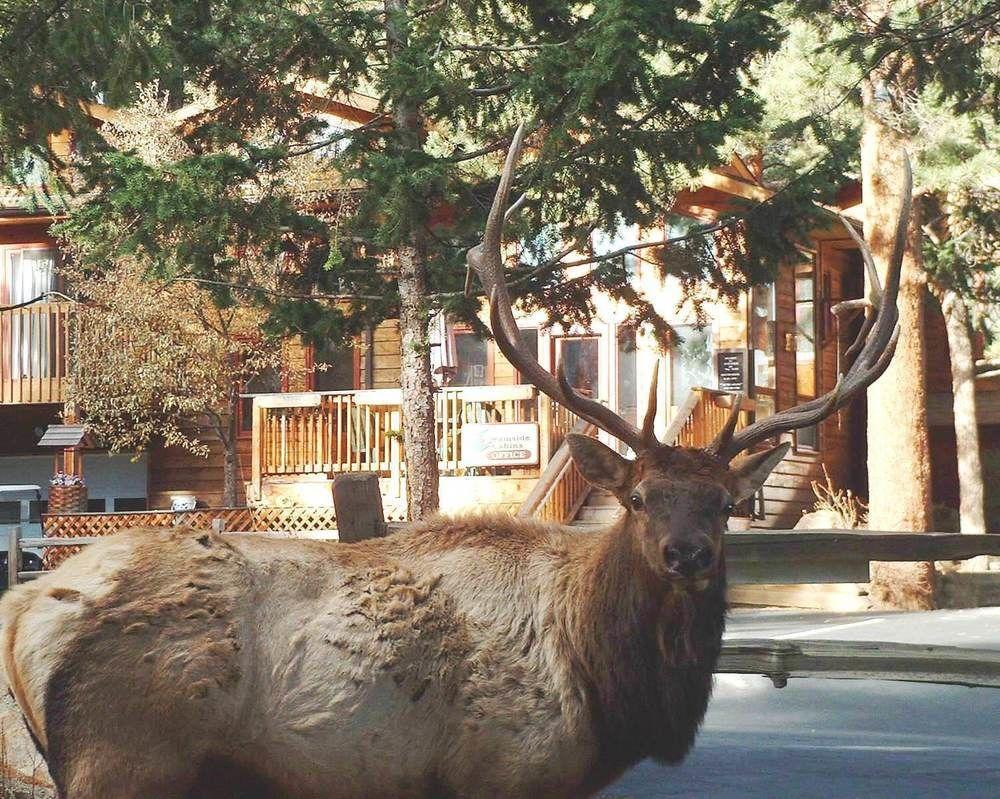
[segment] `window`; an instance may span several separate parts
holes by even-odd
[[[795,369],[797,402],[804,402],[815,398],[817,394],[818,365],[817,360],[817,331],[815,313],[815,274],[812,262],[798,265],[795,271]],[[801,428],[795,432],[796,447],[816,449],[818,445],[818,426],[814,425],[806,428]]]
[[[280,371],[273,367],[269,367],[245,383],[243,394],[256,394],[277,393],[282,391],[282,383]],[[241,434],[247,434],[252,432],[252,397],[242,397],[240,401],[240,410],[239,429]]]
[[[0,524],[18,524],[21,520],[21,505],[20,501],[0,501]]]
[[[756,417],[761,418],[771,415],[775,412],[775,394],[776,380],[775,357],[775,284],[761,286],[755,286],[751,291],[749,307],[749,347],[752,359],[752,371],[756,404]]]
[[[717,383],[712,358],[712,332],[710,327],[700,328],[679,325],[674,327],[679,339],[671,348],[671,406],[678,407],[684,402],[692,388],[699,387],[713,388]]]
[[[596,399],[599,393],[599,339],[595,337],[562,337],[557,340],[557,369],[561,363],[569,383],[579,394]]]
[[[29,504],[29,522],[34,523],[41,523],[41,516],[47,512],[48,502],[47,500],[32,500]]]
[[[32,300],[56,288],[55,253],[52,249],[37,246],[0,248],[0,305],[24,303]],[[4,368],[13,379],[52,377],[57,366],[55,343],[47,319],[41,315],[28,313],[8,320],[9,345],[4,356]]]
[[[454,336],[457,371],[450,385],[457,386],[476,386],[489,385],[492,381],[490,371],[488,342],[470,331],[455,331]]]
[[[106,498],[91,498],[87,500],[87,513],[102,513],[106,511]]]
[[[317,368],[313,375],[313,391],[349,391],[358,388],[360,362],[357,349],[351,346],[325,344],[316,346],[313,353],[313,363]]]
[[[0,262],[0,301],[4,304],[16,304],[29,301],[48,291],[54,290],[56,285],[55,258],[55,251],[49,248],[40,246],[2,248],[2,262]]]
[[[617,335],[617,353],[618,363],[617,386],[617,413],[632,424],[637,424],[638,405],[637,400],[637,362],[635,329],[629,326],[618,328]]]
[[[143,497],[124,498],[120,497],[114,499],[114,509],[116,512],[139,511],[144,511],[148,509],[147,499]]]

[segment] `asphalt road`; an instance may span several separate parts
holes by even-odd
[[[646,760],[604,793],[605,799],[670,797],[835,799],[892,797],[993,799],[1000,796],[1000,689],[866,681],[793,679],[780,691],[764,676],[720,675],[701,734],[687,760],[678,767],[665,767]],[[1000,649],[1000,607],[974,610],[907,613],[824,614],[807,612],[765,611],[736,612],[730,619],[728,638],[880,640]]]

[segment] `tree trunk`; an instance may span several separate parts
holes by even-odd
[[[439,476],[429,335],[429,313],[424,301],[427,291],[425,251],[420,230],[413,230],[406,244],[398,248],[397,259],[399,274],[402,418],[403,430],[403,447],[406,464],[407,513],[410,519],[417,519],[436,511],[439,506]],[[423,147],[424,126],[419,107],[404,96],[392,99],[395,132],[404,150],[414,151]],[[407,7],[407,0],[386,0],[387,24],[386,28],[390,57],[398,57],[399,51],[406,46],[405,16]]]
[[[222,503],[224,507],[236,507],[238,503],[238,489],[239,475],[237,450],[238,438],[238,413],[239,395],[234,392],[229,401],[228,415],[224,421],[225,429],[220,431],[219,437],[223,447],[223,490]]]
[[[932,526],[930,461],[926,409],[924,315],[926,280],[922,264],[919,210],[916,203],[910,218],[898,300],[901,334],[893,360],[884,375],[868,391],[868,465],[870,496],[870,529],[891,531],[929,531]],[[883,278],[891,254],[896,220],[902,189],[902,160],[906,141],[887,123],[892,110],[891,96],[900,96],[908,83],[905,67],[891,79],[884,64],[869,75],[862,85],[863,125],[861,152],[865,235]],[[872,564],[871,596],[877,603],[913,609],[933,608],[935,576],[933,563],[881,564]],[[883,19],[889,4],[882,1],[866,3],[871,20]]]
[[[967,307],[962,297],[952,290],[946,290],[939,293],[946,326],[950,359],[953,397],[953,410],[960,498],[960,531],[965,534],[986,534],[983,473],[981,461],[975,385],[975,363]]]

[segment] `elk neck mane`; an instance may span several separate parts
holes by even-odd
[[[585,678],[604,753],[602,760],[610,767],[625,767],[649,755],[668,762],[678,762],[688,751],[707,706],[726,612],[724,562],[716,576],[700,591],[664,580],[653,573],[631,534],[626,517],[596,537],[590,556],[580,561],[575,578],[567,581],[566,608],[576,668]]]

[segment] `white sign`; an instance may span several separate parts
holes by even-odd
[[[468,467],[513,465],[511,466],[536,465],[539,461],[539,427],[537,423],[506,423],[484,424],[465,424],[462,428],[462,465]]]

